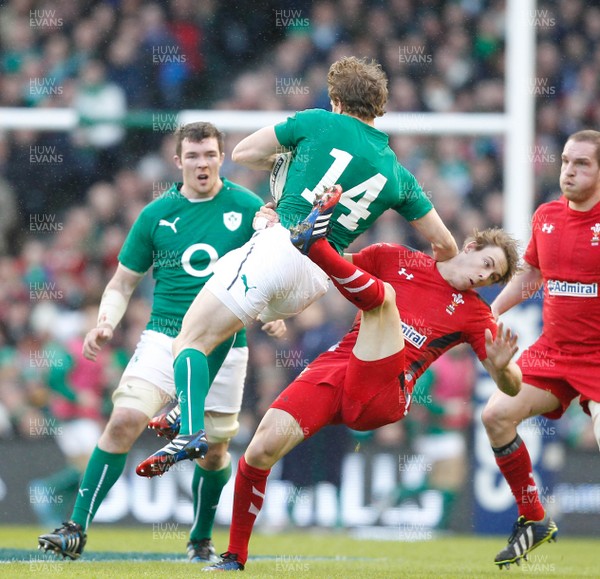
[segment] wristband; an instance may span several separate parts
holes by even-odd
[[[105,323],[109,324],[114,329],[120,321],[126,310],[128,301],[121,292],[113,289],[107,289],[103,294],[99,308],[98,320],[97,323],[99,325]]]

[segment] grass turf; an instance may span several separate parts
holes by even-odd
[[[506,573],[519,576],[562,578],[598,577],[597,558],[600,540],[579,538],[561,539],[556,543],[541,546],[530,554],[528,562],[499,572],[492,560],[505,541],[500,537],[448,536],[421,542],[377,541],[353,538],[346,533],[315,532],[269,534],[254,534],[251,544],[251,556],[246,568],[245,576],[257,578],[285,577],[318,579],[351,578],[472,578],[503,577]],[[0,578],[50,577],[73,578],[102,578],[151,577],[188,578],[200,571],[202,565],[190,564],[185,557],[186,529],[182,526],[125,528],[96,525],[92,527],[84,555],[78,562],[64,561],[37,550],[37,535],[48,530],[36,527],[14,526],[0,526]],[[214,537],[217,551],[226,549],[227,534],[220,530]]]

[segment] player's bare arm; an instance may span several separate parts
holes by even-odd
[[[519,337],[511,332],[510,328],[504,328],[502,323],[499,323],[496,338],[492,339],[492,332],[488,329],[485,330],[485,336],[487,357],[482,363],[501,391],[510,396],[516,396],[520,391],[522,379],[522,374],[520,368],[512,359],[518,350],[517,341]]]
[[[453,236],[444,224],[439,215],[435,209],[431,209],[427,214],[420,218],[410,222],[413,227],[430,242],[432,248],[433,256],[436,261],[445,261],[453,257],[459,253],[459,249]]]
[[[114,329],[124,314],[133,292],[144,276],[119,264],[115,273],[105,288],[99,310],[100,310],[97,326],[88,332],[84,340],[83,349],[84,358],[95,361],[98,354],[105,343],[112,339]]]
[[[524,262],[522,270],[514,276],[498,296],[494,300],[491,305],[493,315],[497,318],[502,314],[513,307],[534,295],[540,288],[543,284],[543,278],[540,270]]]
[[[271,170],[277,153],[282,152],[282,148],[276,136],[275,131],[273,126],[262,128],[240,141],[234,149],[232,153],[232,159],[234,162],[256,170]]]

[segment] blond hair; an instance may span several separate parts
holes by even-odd
[[[599,166],[600,164],[600,132],[590,129],[586,129],[574,133],[568,137],[567,141],[582,142],[588,142],[594,145],[596,150],[596,159]]]
[[[329,98],[335,103],[341,104],[344,112],[364,120],[369,120],[382,116],[385,112],[385,107],[388,97],[388,79],[380,64],[374,60],[360,59],[352,56],[342,58],[331,65],[327,77]]]
[[[517,240],[501,228],[489,228],[481,231],[474,229],[472,234],[465,242],[465,246],[471,242],[475,242],[475,250],[479,251],[488,246],[496,246],[502,249],[505,255],[507,262],[507,271],[497,282],[505,285],[520,269],[519,245]]]

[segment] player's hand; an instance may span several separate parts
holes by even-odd
[[[253,228],[258,231],[274,225],[274,224],[279,222],[279,218],[277,214],[274,209],[276,205],[272,202],[268,202],[257,211],[254,218],[253,223]]]
[[[270,336],[276,338],[280,338],[286,333],[287,329],[286,325],[284,320],[277,320],[265,323],[261,328],[264,331]]]
[[[89,360],[96,361],[97,356],[101,349],[113,336],[113,329],[107,324],[103,324],[87,332],[85,337],[82,351],[85,358]]]
[[[507,367],[511,360],[518,350],[517,342],[518,338],[518,334],[513,334],[510,328],[504,329],[503,324],[499,322],[496,338],[492,339],[492,333],[488,327],[485,331],[485,345],[488,358],[497,370],[501,370]]]

